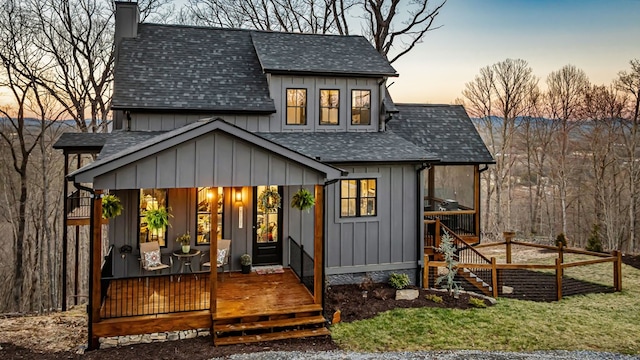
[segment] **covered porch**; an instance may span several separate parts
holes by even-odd
[[[207,328],[211,330],[215,345],[327,334],[322,313],[324,218],[324,183],[341,177],[341,171],[295,152],[219,120],[207,120],[162,134],[124,150],[103,156],[95,162],[69,175],[77,182],[92,183],[94,196],[91,217],[91,255],[89,336],[91,345],[96,347],[100,337]],[[135,264],[141,256],[137,245],[147,240],[140,236],[142,224],[139,199],[129,196],[123,215],[110,221],[108,238],[110,253],[105,259],[101,251],[104,247],[101,220],[102,194],[141,193],[143,189],[167,189],[169,206],[173,207],[174,216],[171,229],[166,231],[161,251],[164,256],[175,254],[175,237],[196,228],[200,213],[191,214],[189,202],[196,190],[202,188],[220,188],[243,197],[225,196],[225,228],[219,236],[232,241],[231,262],[239,264],[239,254],[252,252],[252,241],[262,236],[257,227],[262,218],[255,208],[256,190],[265,186],[278,188],[282,195],[282,208],[289,206],[291,189],[305,187],[310,188],[317,204],[310,213],[311,223],[278,214],[280,222],[278,260],[283,267],[283,273],[262,275],[231,272],[219,273],[214,263],[218,245],[213,231],[207,244],[192,244],[213,254],[210,271],[178,274],[174,266],[162,275],[149,275],[137,272]],[[300,236],[292,237],[295,228]],[[269,237],[277,233],[269,229]]]

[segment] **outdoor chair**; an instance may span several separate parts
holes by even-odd
[[[150,272],[161,271],[165,269],[171,269],[173,266],[173,261],[170,257],[170,265],[162,263],[160,247],[158,241],[153,241],[151,242],[145,242],[140,244],[140,260],[141,270],[144,270],[146,272]],[[146,285],[148,286],[149,280],[147,276]]]
[[[224,273],[224,267],[230,264],[229,263],[231,253],[230,248],[231,244],[231,240],[226,239],[222,239],[217,241],[217,254],[216,258],[217,268],[222,268],[222,272]],[[200,264],[201,264],[201,271],[203,267],[211,267],[211,261],[210,252],[206,252],[201,255],[202,256]],[[229,269],[230,272],[230,266]]]

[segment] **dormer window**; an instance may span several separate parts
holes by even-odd
[[[352,104],[351,115],[351,125],[370,125],[371,121],[371,90],[352,90],[351,95]]]
[[[340,97],[339,90],[335,89],[329,90],[320,90],[320,118],[319,125],[339,125],[339,99]]]
[[[286,125],[306,125],[307,121],[306,116],[306,112],[307,98],[306,89],[287,89],[287,106]]]

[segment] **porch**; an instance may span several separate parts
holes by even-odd
[[[285,338],[324,335],[329,333],[325,327],[321,304],[316,304],[312,294],[299,279],[292,269],[285,267],[284,272],[260,275],[255,272],[243,274],[237,272],[217,274],[217,285],[216,300],[212,305],[210,273],[204,272],[182,275],[179,281],[177,274],[147,276],[119,279],[106,279],[106,290],[100,308],[100,322],[94,324],[94,335],[102,337],[181,329],[186,327],[213,329],[213,345],[219,345]]]

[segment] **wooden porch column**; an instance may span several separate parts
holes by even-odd
[[[475,229],[475,235],[478,239],[479,242],[480,240],[480,190],[481,192],[480,185],[480,176],[479,165],[475,165],[474,168],[474,207],[475,213],[474,217]]]
[[[101,291],[102,236],[102,190],[96,190],[93,200],[91,218],[90,264],[90,288],[89,311],[89,346],[92,350],[98,348],[98,338],[93,336],[93,328],[92,324],[100,321]]]
[[[210,225],[210,247],[209,251],[210,271],[210,312],[213,321],[216,313],[217,303],[216,299],[217,293],[217,228],[218,220],[217,222],[218,200],[218,192],[216,187],[211,187],[213,195],[210,201],[210,210],[212,214],[212,219]],[[212,336],[216,337],[213,332],[213,324],[211,330]],[[212,230],[215,225],[216,231]]]
[[[323,257],[324,219],[324,187],[321,185],[315,185],[315,208],[314,213],[315,217],[314,226],[314,304],[322,304],[322,288],[324,281],[322,278],[323,270]]]
[[[67,287],[68,279],[67,275],[68,267],[68,231],[67,227],[68,213],[68,184],[69,182],[66,176],[69,172],[69,153],[64,149],[64,167],[63,190],[64,197],[63,198],[63,218],[62,241],[62,311],[67,311]]]

